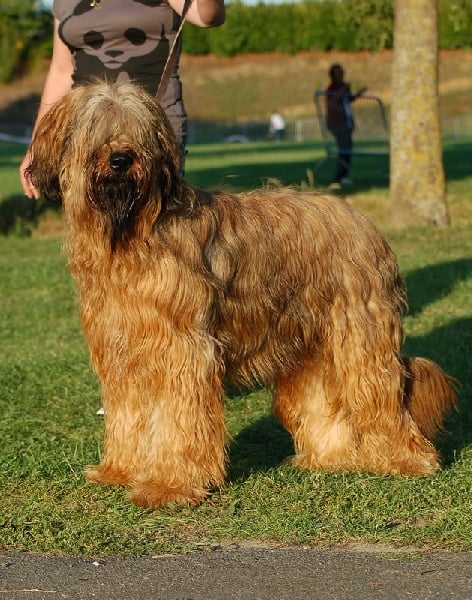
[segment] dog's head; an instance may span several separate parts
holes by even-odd
[[[179,147],[169,122],[162,108],[152,97],[139,87],[128,83],[113,84],[95,83],[88,86],[74,88],[50,108],[39,123],[31,144],[32,162],[28,169],[33,183],[47,198],[63,204],[66,211],[73,217],[91,210],[101,213],[106,223],[105,230],[110,237],[112,248],[132,235],[140,216],[145,212],[148,220],[155,223],[164,213],[181,210],[183,202]]]

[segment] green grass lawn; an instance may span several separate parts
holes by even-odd
[[[389,544],[398,547],[472,550],[472,285],[472,175],[465,159],[472,148],[449,140],[444,148],[453,226],[446,229],[411,228],[399,231],[390,229],[385,214],[388,178],[382,159],[356,160],[352,173],[356,183],[348,199],[376,218],[396,252],[409,289],[410,313],[405,322],[407,337],[405,353],[432,357],[461,382],[459,412],[448,419],[448,431],[439,442],[445,467],[434,477],[404,478],[363,474],[302,473],[279,463],[292,452],[291,440],[270,413],[268,395],[263,389],[242,395],[229,389],[225,408],[231,440],[227,484],[199,508],[166,507],[153,513],[133,506],[121,488],[106,488],[84,483],[83,467],[100,459],[104,421],[94,413],[100,405],[100,393],[80,330],[72,285],[57,236],[26,236],[34,226],[29,213],[12,220],[11,213],[19,194],[16,170],[22,148],[0,145],[0,217],[13,234],[0,237],[0,476],[2,499],[0,510],[0,549],[98,556],[155,554],[183,552],[247,540],[291,544],[343,544],[354,542]],[[223,184],[231,189],[244,189],[275,179],[288,184],[311,184],[314,164],[322,155],[322,148],[314,144],[262,144],[190,147],[187,169],[189,179],[207,188]],[[315,172],[315,186],[329,182],[331,164]]]
[[[287,185],[315,185],[321,187],[329,185],[334,167],[333,161],[324,161],[324,149],[322,143],[314,141],[297,143],[288,142],[261,142],[233,144],[210,144],[190,146],[187,161],[187,172],[192,182],[203,187],[212,187],[223,186],[229,189],[240,190],[258,187],[276,180]],[[377,189],[388,186],[388,161],[386,157],[371,158],[355,157],[356,183],[354,191]]]

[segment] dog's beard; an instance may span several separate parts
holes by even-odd
[[[94,186],[93,193],[89,195],[91,203],[101,212],[107,215],[109,219],[107,235],[109,235],[112,253],[116,250],[118,246],[123,245],[132,237],[139,212],[144,203],[145,194],[143,194],[143,190],[139,189],[136,181],[132,178],[107,178],[102,180]]]

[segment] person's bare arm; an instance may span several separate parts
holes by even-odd
[[[69,50],[59,37],[58,30],[59,23],[55,19],[54,28],[53,53],[49,69],[42,92],[40,105],[37,114],[33,134],[37,125],[43,116],[52,105],[57,100],[70,90],[72,83],[73,64],[71,54]],[[24,192],[28,197],[38,199],[40,195],[38,190],[33,186],[29,178],[25,173],[25,170],[29,165],[32,160],[28,150],[20,166],[20,179]]]
[[[226,15],[225,10],[224,0],[193,0],[187,13],[186,19],[193,24],[202,27],[214,27],[222,25],[224,23]],[[184,0],[169,0],[169,4],[178,14],[182,14],[184,4]]]

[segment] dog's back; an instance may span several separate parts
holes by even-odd
[[[399,345],[402,338],[401,319],[406,305],[404,289],[395,257],[384,238],[372,223],[341,200],[321,194],[299,192],[288,188],[236,194],[216,193],[212,202],[205,204],[197,218],[187,221],[192,233],[182,239],[194,240],[205,251],[202,259],[214,283],[215,299],[211,328],[224,350],[224,359],[231,372],[240,375],[246,382],[253,377],[269,384],[281,374],[292,368],[305,352],[315,352],[322,342],[333,335],[333,327],[339,331],[348,326],[349,316],[353,310],[362,311],[366,325],[389,316],[392,333]],[[333,309],[341,316],[338,321],[332,322]],[[201,225],[201,221],[214,223],[211,227]]]

